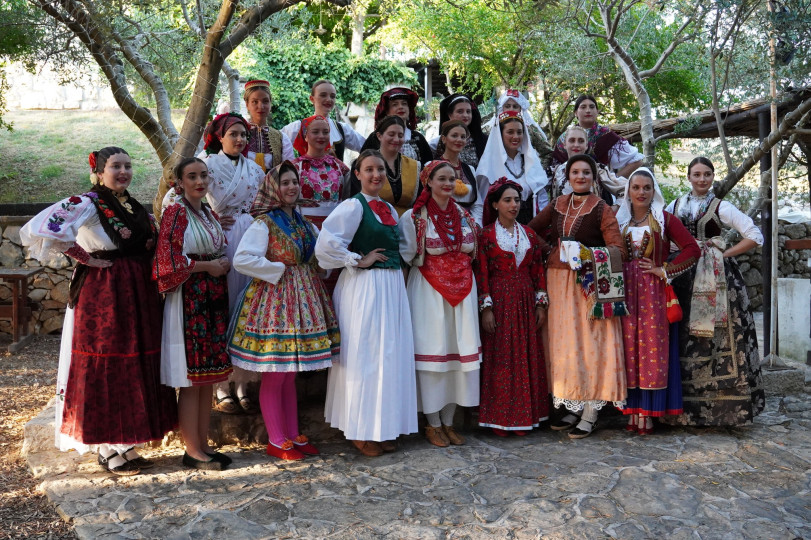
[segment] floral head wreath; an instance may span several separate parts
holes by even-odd
[[[504,93],[508,96],[514,98],[518,98],[520,95],[519,91],[515,89],[509,89]]]
[[[521,112],[509,110],[511,111],[505,111],[501,112],[498,116],[498,120],[500,125],[512,120],[519,120],[523,125],[524,121]]]
[[[482,225],[486,226],[496,221],[498,215],[497,211],[493,208],[492,203],[497,201],[492,200],[493,195],[500,189],[505,186],[515,189],[520,196],[522,188],[519,184],[505,177],[501,177],[497,181],[490,185],[486,196],[483,210]]]

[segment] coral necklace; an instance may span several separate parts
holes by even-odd
[[[449,200],[445,210],[442,210],[432,196],[427,203],[427,211],[436,231],[443,243],[449,251],[460,251],[462,243],[462,232],[460,212],[456,209],[454,200]]]

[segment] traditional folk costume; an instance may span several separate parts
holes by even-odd
[[[668,209],[681,220],[700,245],[701,256],[697,266],[676,279],[673,284],[684,314],[680,329],[680,347],[684,413],[674,421],[686,425],[742,425],[750,422],[763,410],[765,403],[756,333],[746,289],[736,259],[722,256],[726,246],[721,236],[722,227],[734,228],[744,237],[762,245],[764,238],[751,219],[732,205],[715,197],[711,192],[700,198],[689,193],[672,202]]]
[[[161,350],[161,382],[169,386],[182,387],[205,385],[226,381],[233,368],[227,352],[228,302],[227,280],[225,276],[215,277],[206,272],[192,272],[196,261],[211,261],[222,257],[226,251],[226,239],[217,217],[205,202],[199,212],[191,207],[184,197],[164,210],[157,252],[153,267],[153,276],[157,281],[160,292],[166,293]]]
[[[324,417],[329,424],[343,431],[348,440],[386,441],[418,430],[416,384],[411,318],[402,274],[397,219],[390,205],[377,198],[360,193],[340,204],[324,222],[316,244],[316,257],[323,268],[342,269],[335,292],[334,301],[342,337],[340,359],[330,368]],[[356,268],[362,253],[367,253],[377,248],[384,248],[388,261],[374,263],[370,268]]]
[[[74,448],[81,454],[101,444],[121,454],[134,445],[160,439],[177,426],[177,409],[174,391],[160,382],[161,300],[150,274],[150,264],[158,233],[145,208],[126,193],[120,197],[101,184],[88,193],[67,198],[41,212],[20,230],[23,245],[28,247],[30,256],[48,264],[54,255],[63,252],[79,262],[71,279],[70,298],[63,325],[56,389],[55,445],[63,452]],[[111,267],[98,268],[85,265],[91,257],[112,261]]]
[[[521,208],[517,219],[519,223],[526,224],[548,204],[548,196],[545,189],[548,182],[548,178],[536,152],[530,145],[529,134],[521,114],[510,110],[499,115],[497,128],[491,132],[476,172],[479,196],[479,201],[473,211],[474,218],[481,223],[485,199],[490,188],[498,179],[505,177],[522,187],[521,195],[522,199]],[[519,119],[523,127],[524,134],[521,147],[515,157],[511,158],[506,151],[501,133],[501,124]]]
[[[259,400],[271,444],[283,451],[307,446],[307,439],[299,434],[295,380],[296,373],[327,368],[332,365],[332,357],[339,355],[340,339],[337,321],[329,295],[317,275],[317,262],[314,255],[317,229],[296,210],[291,217],[281,207],[278,194],[279,172],[277,167],[266,179],[251,210],[256,219],[245,234],[237,250],[233,263],[240,272],[253,278],[245,292],[236,316],[232,318],[229,330],[229,351],[235,366],[262,374]]]
[[[349,124],[342,122],[338,122],[330,118],[326,118],[329,124],[330,138],[330,145],[335,156],[343,162],[346,149],[357,152],[361,152],[367,139],[353,129]],[[301,129],[302,120],[297,120],[283,127],[281,131],[291,140],[295,140]],[[299,151],[299,157],[303,154]]]
[[[488,122],[486,126],[489,132],[493,133],[493,128],[497,126],[499,116],[504,110],[504,106],[509,101],[513,101],[521,108],[520,112],[526,123],[528,132],[530,136],[530,146],[535,149],[544,168],[547,169],[552,156],[552,146],[547,136],[539,124],[535,121],[529,108],[530,104],[529,100],[519,91],[515,89],[507,89],[502,93],[497,102],[494,114]]]
[[[628,181],[625,177],[619,176],[603,164],[597,163],[598,176],[593,183],[592,192],[596,194],[608,204],[613,205],[615,201],[621,201]],[[550,200],[553,200],[559,196],[572,193],[572,188],[566,176],[566,163],[562,163],[555,168],[553,181],[549,183],[550,193]]]
[[[540,241],[532,230],[516,222],[512,236],[499,222],[494,210],[488,205],[485,209],[485,226],[480,235],[476,269],[480,310],[491,306],[495,318],[496,330],[493,334],[482,332],[483,359],[481,371],[482,385],[479,412],[479,425],[509,431],[525,431],[537,426],[549,417],[547,377],[541,333],[536,327],[535,313],[536,307],[549,305]],[[520,186],[502,178],[489,189],[494,190],[505,183],[511,184],[520,194]]]
[[[394,171],[389,167],[388,163],[385,164],[388,181],[379,193],[380,198],[393,206],[400,218],[408,210],[412,208],[421,192],[422,186],[419,179],[421,170],[420,163],[399,153],[395,161]],[[350,175],[348,194],[353,197],[361,192],[361,185],[353,170]]]
[[[444,123],[450,120],[450,115],[459,103],[466,103],[470,105],[472,114],[471,122],[467,126],[470,136],[459,155],[459,160],[474,170],[478,166],[479,160],[484,151],[488,136],[482,132],[481,114],[475,103],[467,95],[455,93],[448,96],[441,101],[439,107],[439,124],[440,132]],[[442,158],[442,149],[440,143],[440,136],[430,140],[429,144],[437,158]]]
[[[628,397],[624,413],[656,417],[682,414],[681,381],[678,352],[671,356],[670,335],[671,331],[666,312],[666,281],[653,274],[645,273],[640,266],[640,258],[652,259],[655,267],[664,267],[668,280],[679,276],[694,266],[701,252],[694,239],[675,216],[664,211],[664,200],[658,184],[654,178],[654,195],[648,215],[641,223],[634,221],[631,201],[627,189],[617,214],[618,223],[623,235],[630,258],[624,264],[624,274],[627,314],[622,320]],[[667,262],[672,240],[681,252],[672,261]],[[647,172],[653,177],[652,172],[643,167],[634,172]]]
[[[433,159],[433,150],[423,135],[416,130],[417,125],[416,110],[418,99],[417,93],[407,88],[398,87],[390,89],[383,93],[380,100],[375,109],[375,127],[388,115],[389,102],[393,99],[402,99],[407,100],[409,107],[409,118],[406,122],[406,127],[404,133],[404,142],[400,152],[404,156],[416,161],[421,165],[424,165]],[[380,142],[377,136],[371,136],[366,139],[363,149],[380,149]]]
[[[606,166],[613,171],[617,171],[629,164],[643,159],[643,155],[625,139],[605,126],[601,126],[596,123],[590,128],[584,128],[588,136],[588,152],[598,163]],[[560,164],[565,164],[569,158],[565,148],[565,133],[558,138],[553,155],[552,166],[556,168]]]
[[[621,321],[617,315],[624,314],[622,287],[622,261],[626,256],[626,248],[611,207],[595,195],[590,194],[582,199],[580,206],[574,207],[573,194],[559,197],[538,214],[529,225],[537,234],[543,234],[549,229],[553,248],[548,258],[547,280],[550,306],[548,320],[549,333],[550,389],[556,409],[563,406],[574,412],[587,409],[589,418],[583,418],[592,425],[599,411],[608,401],[619,407],[624,406],[627,395]]]
[[[479,404],[479,370],[481,358],[476,290],[471,262],[476,258],[478,228],[471,216],[451,199],[445,211],[441,210],[431,196],[430,190],[426,189],[413,209],[404,213],[399,222],[402,258],[413,267],[408,278],[407,290],[412,322],[417,380],[418,410],[425,412],[432,427],[452,426],[456,405],[471,407]],[[449,163],[442,161],[433,161],[421,172],[421,181],[424,187],[433,170]]]
[[[282,161],[291,160],[295,157],[292,143],[288,135],[267,125],[261,126],[248,120],[250,127],[248,143],[245,153],[247,159],[256,163],[266,172],[278,166]]]

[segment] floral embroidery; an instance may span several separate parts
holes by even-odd
[[[101,199],[95,194],[94,202],[116,231],[123,239],[127,239],[131,237],[132,231],[124,225],[124,223],[117,217],[112,209]]]
[[[47,228],[53,232],[60,232],[63,224],[71,211],[78,205],[80,204],[82,200],[80,196],[74,196],[68,197],[67,201],[63,202],[60,209],[53,213],[48,222]],[[89,193],[84,195],[89,196]]]

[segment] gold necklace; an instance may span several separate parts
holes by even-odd
[[[129,213],[132,214],[134,213],[131,205],[128,201],[129,197],[125,194],[120,194],[114,191],[112,191],[121,206]]]

